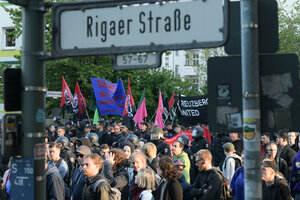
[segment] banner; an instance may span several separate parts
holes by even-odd
[[[167,138],[164,140],[170,147],[172,155],[173,155],[172,150],[172,146],[174,142],[178,140],[178,139],[181,135],[185,135],[188,136],[190,141],[189,142],[189,148],[191,144],[191,143],[194,139],[192,137],[192,130],[188,130],[190,131],[183,131],[179,133],[173,137],[168,139]]]
[[[117,84],[111,83],[105,80],[106,79],[95,78],[91,78],[91,80],[94,92],[96,102],[99,113],[100,116],[107,115],[116,115],[123,116],[124,105],[125,103],[126,97],[122,81],[120,78]]]
[[[207,110],[208,106],[208,97],[207,95],[204,95],[200,96],[185,97],[179,96],[178,98],[177,107],[177,111],[178,123],[186,127],[195,125],[199,123],[203,124],[207,124],[208,120],[208,114]]]

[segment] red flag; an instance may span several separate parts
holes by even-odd
[[[169,110],[170,112],[170,110],[173,105],[175,101],[174,99],[175,93],[176,92],[174,92],[169,102],[168,101]]]
[[[164,127],[163,121],[162,119],[162,115],[164,111],[163,110],[163,103],[162,99],[161,90],[159,90],[159,101],[157,111],[155,120],[154,125],[159,126],[162,130]]]
[[[144,118],[147,117],[147,113],[146,106],[145,98],[143,98],[142,102],[135,115],[133,119],[136,123],[138,123],[140,130],[142,127],[141,123],[142,123]]]
[[[70,103],[73,107],[72,103],[73,99],[72,93],[71,93],[69,88],[65,81],[64,77],[62,75],[62,91],[61,102],[60,107],[63,107],[66,103],[68,106]]]
[[[134,100],[132,96],[131,90],[129,76],[128,79],[128,87],[126,99],[124,108],[123,115],[124,116],[129,113],[129,115],[132,115],[133,117],[133,113],[136,111],[135,104]]]
[[[78,117],[80,117],[84,112],[86,108],[86,103],[84,98],[81,92],[78,82],[76,82],[75,92],[74,94],[74,98],[75,100],[77,96],[78,108]]]

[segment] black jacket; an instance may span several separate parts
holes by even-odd
[[[290,168],[292,166],[292,162],[293,158],[297,153],[287,145],[285,145],[282,149],[281,153],[280,154],[280,158],[284,159],[287,163],[287,164]]]
[[[157,158],[159,157],[156,157],[151,160],[151,159],[147,157],[147,166],[151,167],[152,170],[156,173],[157,173],[157,169],[156,168],[158,164],[159,159]]]
[[[206,138],[202,137],[198,138],[194,140],[191,142],[191,146],[190,148],[193,153],[194,154],[198,152],[199,150],[204,149],[209,149],[207,150],[211,151],[211,147],[209,142]]]
[[[263,200],[291,200],[291,195],[290,190],[285,180],[277,176],[275,176],[275,182],[272,184],[267,186],[267,185],[263,180],[262,184]]]
[[[82,194],[82,200],[92,200],[109,199],[110,195],[110,188],[107,181],[99,183],[96,188],[94,185],[98,179],[105,179],[104,177],[99,174],[89,180],[86,176],[85,181]]]
[[[82,192],[84,185],[84,183],[86,176],[84,175],[82,167],[78,167],[74,172],[72,177],[71,192],[70,196],[72,197],[72,200],[81,200],[82,198]]]
[[[50,163],[47,167],[46,172],[46,199],[49,200],[64,200],[65,198],[65,186],[64,182],[62,178],[59,174],[57,167],[51,164]]]
[[[213,157],[213,166],[222,168],[223,161],[225,160],[226,155],[224,153],[223,144],[227,143],[225,142],[229,142],[232,140],[229,137],[224,134],[216,134],[218,135],[214,136],[212,144],[212,149],[211,149]]]
[[[288,168],[289,168],[287,177],[290,177],[292,166],[292,162],[293,158],[297,153],[293,150],[287,145],[285,145],[282,149],[281,153],[280,154],[280,158],[284,159],[286,162],[288,166]],[[288,178],[287,180],[289,180]]]
[[[113,170],[112,165],[113,164],[109,161],[105,160],[103,166],[103,171],[102,169],[103,174],[108,181],[109,179],[110,185],[110,186],[119,189],[122,195],[122,200],[127,200],[129,195],[129,178],[128,173],[125,169],[124,166],[117,168],[119,169]]]
[[[218,171],[214,169],[209,169],[211,170],[204,171],[200,171],[198,174],[194,184],[192,185],[191,192],[191,196],[194,198],[204,200],[218,200],[221,198],[222,180],[221,176]]]
[[[163,200],[183,200],[183,192],[182,187],[181,185],[177,179],[173,179],[171,180],[167,180],[168,182],[166,188],[163,192]],[[159,200],[160,199],[160,195],[162,191],[162,189],[163,181],[159,186],[156,192],[154,193],[156,194],[154,197],[155,200]]]

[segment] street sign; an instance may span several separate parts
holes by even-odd
[[[56,3],[53,8],[52,20],[53,24],[53,57],[63,57],[93,55],[106,55],[145,52],[159,52],[169,50],[217,47],[222,45],[226,42],[228,33],[228,0],[221,1],[209,0],[204,1],[200,0],[171,1],[159,2],[149,0],[139,1],[126,1],[70,2]]]
[[[299,105],[300,97],[298,93],[299,84],[298,75],[298,57],[294,54],[279,54],[277,55],[261,55],[259,58],[260,72],[261,92],[260,96],[261,100],[260,104],[261,110],[261,131],[270,133],[281,130],[292,131],[300,131],[300,125],[298,121],[300,117],[300,109]],[[209,127],[212,132],[242,132],[242,83],[241,60],[241,56],[231,56],[229,57],[219,57],[209,58],[208,63],[208,101]]]
[[[35,199],[34,190],[34,185],[35,187],[34,180],[35,182],[34,167],[34,162],[33,158],[14,158],[13,160],[12,158],[11,169],[11,194],[10,199],[14,200],[27,199]]]
[[[59,91],[47,91],[46,96],[47,97],[51,97],[55,99],[60,98],[61,97],[61,93],[63,92]]]
[[[112,64],[114,69],[117,70],[125,70],[142,69],[155,68],[159,68],[161,65],[161,57],[162,53],[160,52],[152,53],[143,53],[131,54],[115,55],[111,56],[112,58]]]

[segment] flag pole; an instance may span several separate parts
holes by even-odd
[[[164,125],[168,119],[169,115],[170,115],[170,111],[169,111],[167,116],[164,122]]]
[[[156,112],[154,114],[151,118],[149,122],[151,122],[153,117],[154,117],[155,114],[156,116],[157,111],[156,109]]]
[[[177,109],[177,105],[174,112],[176,115]],[[174,117],[173,116],[172,125],[173,126],[174,121]]]
[[[91,126],[91,123],[88,112],[87,113],[87,109],[85,109],[86,114],[88,118],[89,123]]]

